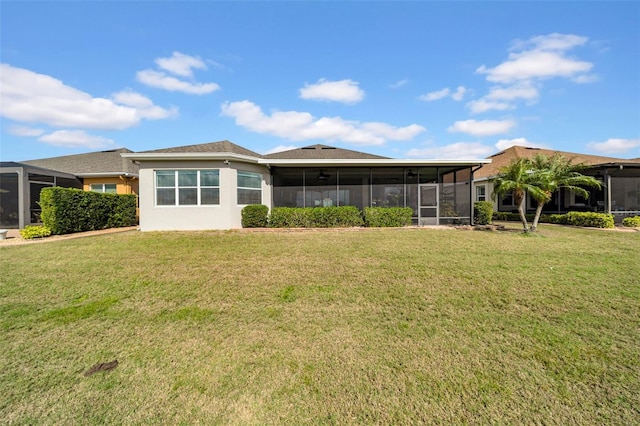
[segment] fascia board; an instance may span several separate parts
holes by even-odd
[[[249,163],[259,164],[259,159],[255,157],[232,153],[122,153],[122,157],[137,161],[165,161],[188,160],[234,160]]]
[[[414,159],[327,159],[323,160],[301,159],[259,159],[258,163],[270,166],[287,166],[291,167],[300,166],[373,166],[408,166],[412,167],[425,166],[471,166],[491,163],[491,159],[455,160],[436,160]]]
[[[136,173],[126,172],[102,172],[98,173],[75,173],[75,176],[83,178],[102,177],[118,177],[122,176],[127,177],[138,177],[140,176]]]

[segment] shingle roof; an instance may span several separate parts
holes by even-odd
[[[265,155],[264,158],[271,159],[300,159],[317,160],[340,159],[389,159],[386,157],[355,151],[318,144],[309,146],[281,152]]]
[[[517,158],[531,158],[538,154],[541,154],[549,157],[555,154],[559,154],[564,156],[569,159],[575,164],[582,163],[590,166],[611,163],[615,163],[636,162],[636,160],[632,160],[601,156],[583,154],[538,148],[525,147],[516,145],[495,154],[489,157],[492,161],[492,163],[484,165],[473,174],[475,179],[493,177],[499,172],[500,168],[507,166],[513,160]]]
[[[231,153],[261,158],[264,156],[235,144],[227,140],[222,141],[192,145],[181,146],[147,151],[143,151],[140,153]]]
[[[121,157],[120,153],[131,153],[132,151],[126,148],[88,153],[33,160],[23,161],[24,164],[55,170],[80,176],[95,174],[111,174],[118,175],[127,173],[130,174],[138,174],[139,167],[130,160]]]

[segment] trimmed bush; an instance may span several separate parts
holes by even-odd
[[[23,239],[43,238],[50,236],[52,232],[48,227],[44,226],[36,225],[38,226],[29,225],[19,231]]]
[[[109,194],[85,191],[78,189],[57,187],[43,188],[40,194],[40,205],[42,210],[41,219],[44,225],[50,229],[55,235],[136,225],[136,195],[128,195]]]
[[[366,227],[399,227],[408,226],[412,224],[413,209],[407,207],[368,207],[364,209],[364,222]]]
[[[269,218],[269,227],[278,228],[300,228],[311,227],[309,208],[278,207],[274,207],[271,211]]]
[[[567,224],[567,216],[564,214],[552,214],[550,215],[549,216],[549,223],[556,224],[560,224],[564,225]]]
[[[614,228],[614,218],[612,214],[589,212],[570,212],[566,214],[566,223],[569,225],[585,227],[608,228]]]
[[[241,212],[241,219],[243,228],[260,228],[267,227],[268,223],[268,208],[266,205],[258,204],[254,204],[252,205],[248,205],[243,208]]]
[[[478,225],[488,225],[492,223],[493,209],[493,203],[489,201],[479,201],[474,203],[474,210],[473,214],[474,218],[474,223]]]
[[[623,219],[622,224],[623,226],[628,227],[640,227],[640,216],[636,216],[632,217],[627,217]]]
[[[297,227],[306,228],[352,227],[357,226],[362,226],[363,222],[360,210],[353,206],[341,206],[339,207],[312,207],[302,208],[280,207],[273,208],[269,220],[269,226],[275,228],[293,228]]]

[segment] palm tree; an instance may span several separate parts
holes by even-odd
[[[530,182],[542,191],[530,193],[537,203],[536,211],[533,223],[530,230],[535,232],[544,205],[550,201],[553,193],[562,188],[568,189],[585,198],[589,198],[589,192],[584,187],[600,188],[601,184],[598,180],[591,176],[584,176],[579,172],[585,168],[585,164],[573,164],[571,160],[557,153],[550,157],[539,154],[529,161],[534,171],[530,178]]]
[[[517,206],[520,218],[523,225],[523,231],[528,232],[529,230],[527,221],[523,207],[523,203],[526,193],[529,193],[536,199],[544,197],[544,191],[535,185],[533,183],[534,172],[532,163],[529,159],[523,158],[519,158],[513,160],[510,164],[500,169],[496,177],[491,180],[494,186],[492,197],[494,199],[505,194],[510,192],[513,194],[514,202]]]

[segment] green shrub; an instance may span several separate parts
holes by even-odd
[[[271,210],[271,214],[269,216],[269,227],[278,228],[301,228],[310,227],[311,222],[310,217],[309,208],[276,207]]]
[[[273,208],[269,220],[269,226],[275,228],[295,228],[293,227],[310,228],[347,227],[362,226],[363,222],[360,210],[353,206],[342,206],[338,207],[313,207],[302,208],[280,207]]]
[[[40,196],[40,205],[42,210],[41,219],[44,225],[48,227],[53,234],[66,234],[76,232],[90,231],[115,227],[131,226],[136,224],[136,195],[129,195],[107,194],[69,188],[51,187],[42,189]]]
[[[362,226],[363,222],[362,216],[360,210],[354,206],[337,206],[335,207],[326,207],[310,208],[310,214],[312,227],[330,228],[331,227],[349,227]]]
[[[549,223],[556,224],[567,224],[567,218],[566,214],[552,214],[550,215],[549,216]]]
[[[493,203],[489,201],[479,201],[474,203],[474,223],[480,225],[487,225],[492,223],[493,209]]]
[[[48,227],[44,226],[39,226],[29,225],[19,231],[23,239],[41,238],[50,236],[52,232]]]
[[[566,224],[575,226],[603,228],[614,228],[614,218],[612,214],[589,212],[570,212],[566,214]]]
[[[409,207],[368,207],[364,209],[364,224],[368,227],[398,227],[409,226],[412,222],[413,210]]]
[[[640,216],[636,216],[632,217],[627,217],[623,219],[622,224],[623,226],[628,227],[640,227]]]
[[[243,228],[260,228],[267,227],[268,223],[268,208],[266,205],[258,204],[254,204],[252,205],[248,205],[243,208],[241,212],[241,219]]]

